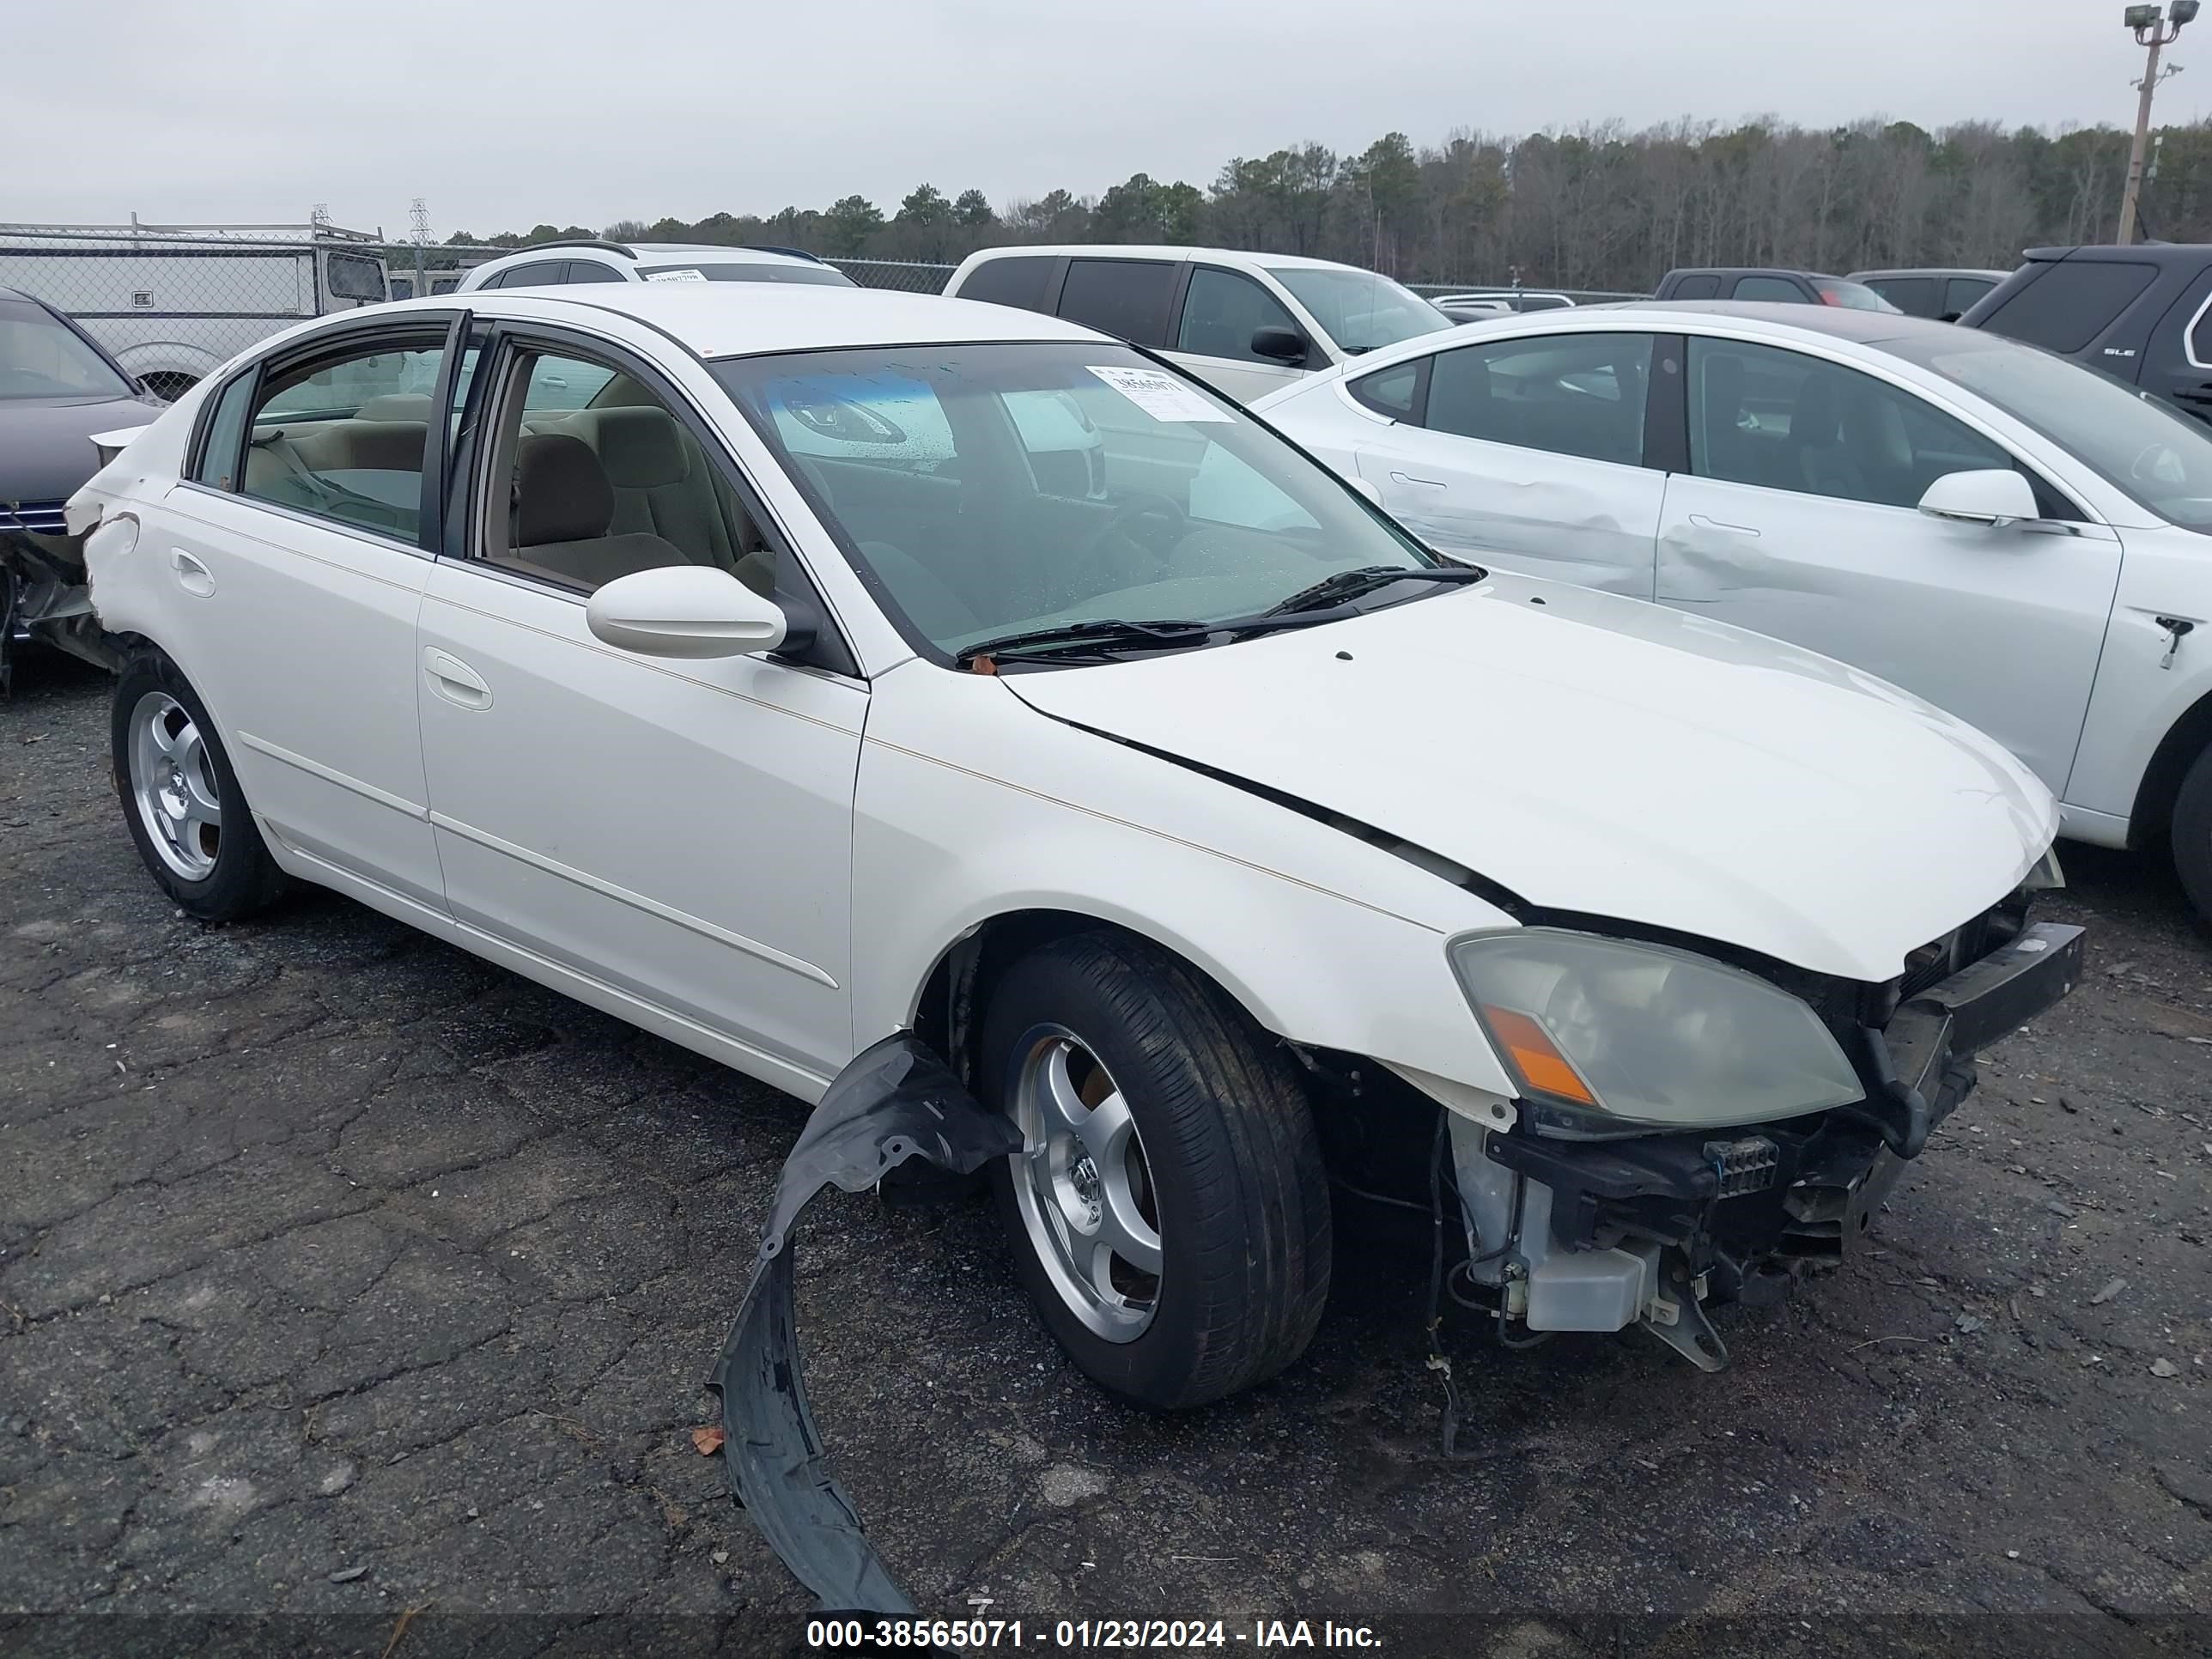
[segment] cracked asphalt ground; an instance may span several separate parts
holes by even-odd
[[[803,1120],[796,1103],[336,897],[308,890],[255,924],[209,929],[173,914],[137,864],[107,779],[106,678],[34,657],[0,722],[0,1649],[181,1651],[180,1632],[289,1652],[562,1652],[788,1643],[808,1607],[690,1439],[779,1166]],[[1397,1233],[1342,1200],[1336,1299],[1309,1358],[1275,1385],[1213,1409],[1159,1419],[1115,1406],[1066,1365],[1017,1296],[987,1203],[908,1209],[830,1194],[799,1229],[800,1330],[824,1435],[876,1541],[926,1612],[1050,1620],[1139,1616],[1222,1618],[1231,1641],[1261,1618],[1370,1624],[1397,1650],[1480,1654],[2203,1651],[2212,1635],[2212,1334],[2206,1299],[2212,1255],[2212,957],[2166,879],[2127,860],[2070,851],[2074,889],[2041,913],[2094,927],[2089,982],[2065,1005],[1995,1051],[1984,1085],[1900,1186],[1870,1253],[1773,1309],[1721,1313],[1735,1368],[1705,1376],[1647,1338],[1574,1338],[1513,1353],[1456,1310],[1443,1334],[1468,1411],[1460,1459],[1440,1453],[1438,1378],[1425,1366],[1425,1225]]]

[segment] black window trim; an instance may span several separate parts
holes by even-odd
[[[1344,390],[1354,403],[1369,412],[1398,425],[1425,428],[1431,373],[1438,353],[1432,349],[1417,355],[1413,361],[1416,370],[1416,383],[1407,413],[1401,416],[1375,404],[1363,396],[1358,389],[1369,380],[1396,372],[1407,365],[1403,358],[1346,380]]]
[[[418,342],[414,345],[385,349],[422,349],[419,342],[443,327],[439,385],[450,399],[448,373],[458,360],[456,341],[465,341],[470,312],[440,308],[394,315],[379,313],[374,320],[322,330],[259,358],[227,379],[197,410],[179,486],[252,503],[258,509],[298,517],[307,522],[369,538],[422,558],[432,556],[441,526],[438,517],[443,493],[437,486],[445,457],[447,422],[437,418],[435,404],[428,427],[422,474],[423,486],[416,540],[260,499],[243,491],[244,458],[267,380],[303,363],[347,354],[361,343],[386,339]],[[233,476],[238,482],[227,490],[198,477],[215,411],[229,388],[248,375],[254,378]]]
[[[493,567],[475,553],[477,505],[486,497],[477,478],[490,448],[485,427],[494,389],[506,383],[514,356],[523,351],[574,354],[628,376],[653,393],[693,436],[711,465],[720,465],[742,511],[749,515],[775,556],[778,604],[811,608],[815,624],[811,642],[792,654],[771,653],[769,659],[787,667],[816,669],[858,681],[865,678],[847,633],[794,537],[768,506],[744,467],[692,398],[648,359],[624,343],[562,323],[510,318],[479,318],[484,335],[443,486],[436,559],[484,576],[509,579],[584,605],[589,595],[574,583]],[[786,575],[795,575],[800,591],[785,592]]]

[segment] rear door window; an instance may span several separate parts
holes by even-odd
[[[1178,264],[1164,261],[1077,258],[1071,260],[1059,303],[1059,316],[1134,343],[1156,347],[1165,344],[1169,308]]]
[[[2039,276],[2022,285],[1979,325],[2001,335],[2064,354],[2078,352],[2113,324],[2155,278],[2155,266],[2138,262],[2071,259],[2048,264]]]
[[[1057,256],[1035,255],[989,258],[975,267],[960,289],[957,297],[1041,312],[1050,312],[1048,292]]]
[[[1576,333],[1460,348],[1437,354],[1430,373],[1425,423],[1431,431],[1628,465],[1641,465],[1652,338],[1644,334]]]
[[[1735,300],[1790,303],[1805,303],[1807,297],[1795,283],[1784,278],[1764,276],[1747,276],[1738,279],[1732,292]]]
[[[1684,300],[1701,300],[1717,298],[1719,292],[1719,278],[1714,275],[1702,274],[1686,276],[1676,284],[1670,298]]]

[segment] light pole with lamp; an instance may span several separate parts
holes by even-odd
[[[2159,61],[2161,50],[2176,40],[2182,27],[2198,15],[2202,0],[2172,0],[2169,5],[2136,4],[2127,7],[2123,18],[2139,44],[2148,47],[2146,70],[2139,84],[2139,102],[2117,239],[2121,246],[2131,245],[2135,241],[2154,91],[2161,77]],[[2178,66],[2169,66],[2166,73],[2178,73]]]

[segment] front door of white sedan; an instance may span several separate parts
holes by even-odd
[[[1458,346],[1395,365],[1349,383],[1350,396],[1395,423],[1355,440],[1357,474],[1377,490],[1386,510],[1435,548],[1522,572],[1648,599],[1652,597],[1654,546],[1666,480],[1656,457],[1647,459],[1645,417],[1656,350],[1672,344],[1644,333],[1579,332]]]
[[[1756,343],[1692,337],[1687,342],[1688,472],[1668,478],[1658,547],[1656,596],[1661,602],[1802,645],[1894,683],[1990,733],[2063,794],[2083,726],[2121,564],[2120,540],[1994,439],[1905,388],[1808,353]],[[1917,510],[1928,485],[1946,474],[1994,468],[2028,472],[2045,517],[1990,526],[1937,519]]]
[[[460,925],[611,992],[631,1017],[654,1012],[743,1048],[793,1092],[813,1097],[850,1054],[848,897],[854,784],[868,693],[856,678],[769,656],[669,660],[610,647],[586,629],[586,599],[595,586],[634,571],[671,564],[719,565],[759,588],[804,580],[767,535],[712,436],[672,387],[611,348],[513,332],[493,350],[485,386],[471,414],[481,479],[471,542],[440,560],[424,593],[417,642],[422,739],[431,814],[449,907]]]

